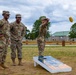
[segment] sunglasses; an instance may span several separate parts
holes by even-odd
[[[10,16],[10,14],[5,14],[8,16]]]

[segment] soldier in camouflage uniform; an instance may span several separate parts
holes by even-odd
[[[11,57],[13,64],[13,66],[16,66],[15,60],[16,56],[16,48],[17,50],[17,54],[19,63],[18,64],[18,65],[22,65],[22,40],[24,36],[26,31],[26,27],[21,21],[21,15],[20,14],[16,14],[16,18],[15,16],[16,20],[16,21],[10,24],[10,29],[11,39],[10,37],[11,41],[11,47],[10,45],[11,49]]]
[[[4,62],[5,64],[5,62],[7,51],[8,44],[10,35],[10,26],[8,20],[10,13],[9,15],[9,11],[3,11],[3,15],[2,13],[3,19],[0,20],[0,66],[3,68],[7,68],[9,67],[5,66]]]
[[[45,17],[42,17],[41,20],[42,24],[40,25],[38,39],[37,37],[37,42],[38,46],[39,54],[38,60],[42,62],[43,62],[43,54],[45,46],[45,38],[47,31],[47,27],[49,19]]]

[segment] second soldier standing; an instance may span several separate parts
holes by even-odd
[[[13,66],[16,66],[15,60],[16,56],[16,48],[17,50],[18,62],[19,62],[18,65],[22,65],[22,40],[25,34],[26,30],[26,26],[21,22],[21,17],[22,19],[21,14],[16,14],[15,19],[16,17],[16,21],[10,24],[10,29],[11,39],[10,37],[11,41],[11,47],[10,45],[11,49],[11,57],[13,64]]]

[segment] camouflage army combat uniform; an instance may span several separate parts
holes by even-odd
[[[15,64],[16,52],[16,48],[17,50],[17,55],[19,60],[23,59],[22,58],[22,40],[25,34],[26,28],[23,23],[19,22],[21,23],[17,23],[16,21],[10,24],[11,40],[11,58],[13,62],[13,66],[17,65]],[[21,17],[21,15],[19,14],[17,14],[16,17]]]
[[[45,38],[47,31],[47,24],[41,24],[39,30],[39,34],[37,40],[38,47],[39,53],[39,58],[38,58],[42,63],[43,59],[43,54],[45,46]],[[40,20],[42,20],[46,19],[47,21],[47,18],[43,18]]]
[[[10,31],[9,33],[10,29],[10,26],[8,20],[7,21],[4,17],[1,21],[0,19],[0,66],[4,68],[7,68],[4,64],[6,57],[8,44],[8,40],[10,36]],[[8,16],[9,15],[9,11],[3,11],[3,15],[2,13],[3,16],[6,15]]]

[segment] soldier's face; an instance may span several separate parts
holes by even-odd
[[[43,20],[40,22],[44,23],[46,21]]]
[[[42,24],[47,24],[49,22],[46,20],[42,20],[42,22],[41,20]]]
[[[16,17],[16,21],[20,22],[21,21],[21,17]]]
[[[8,19],[10,15],[8,14],[4,14],[4,18],[7,19]]]

